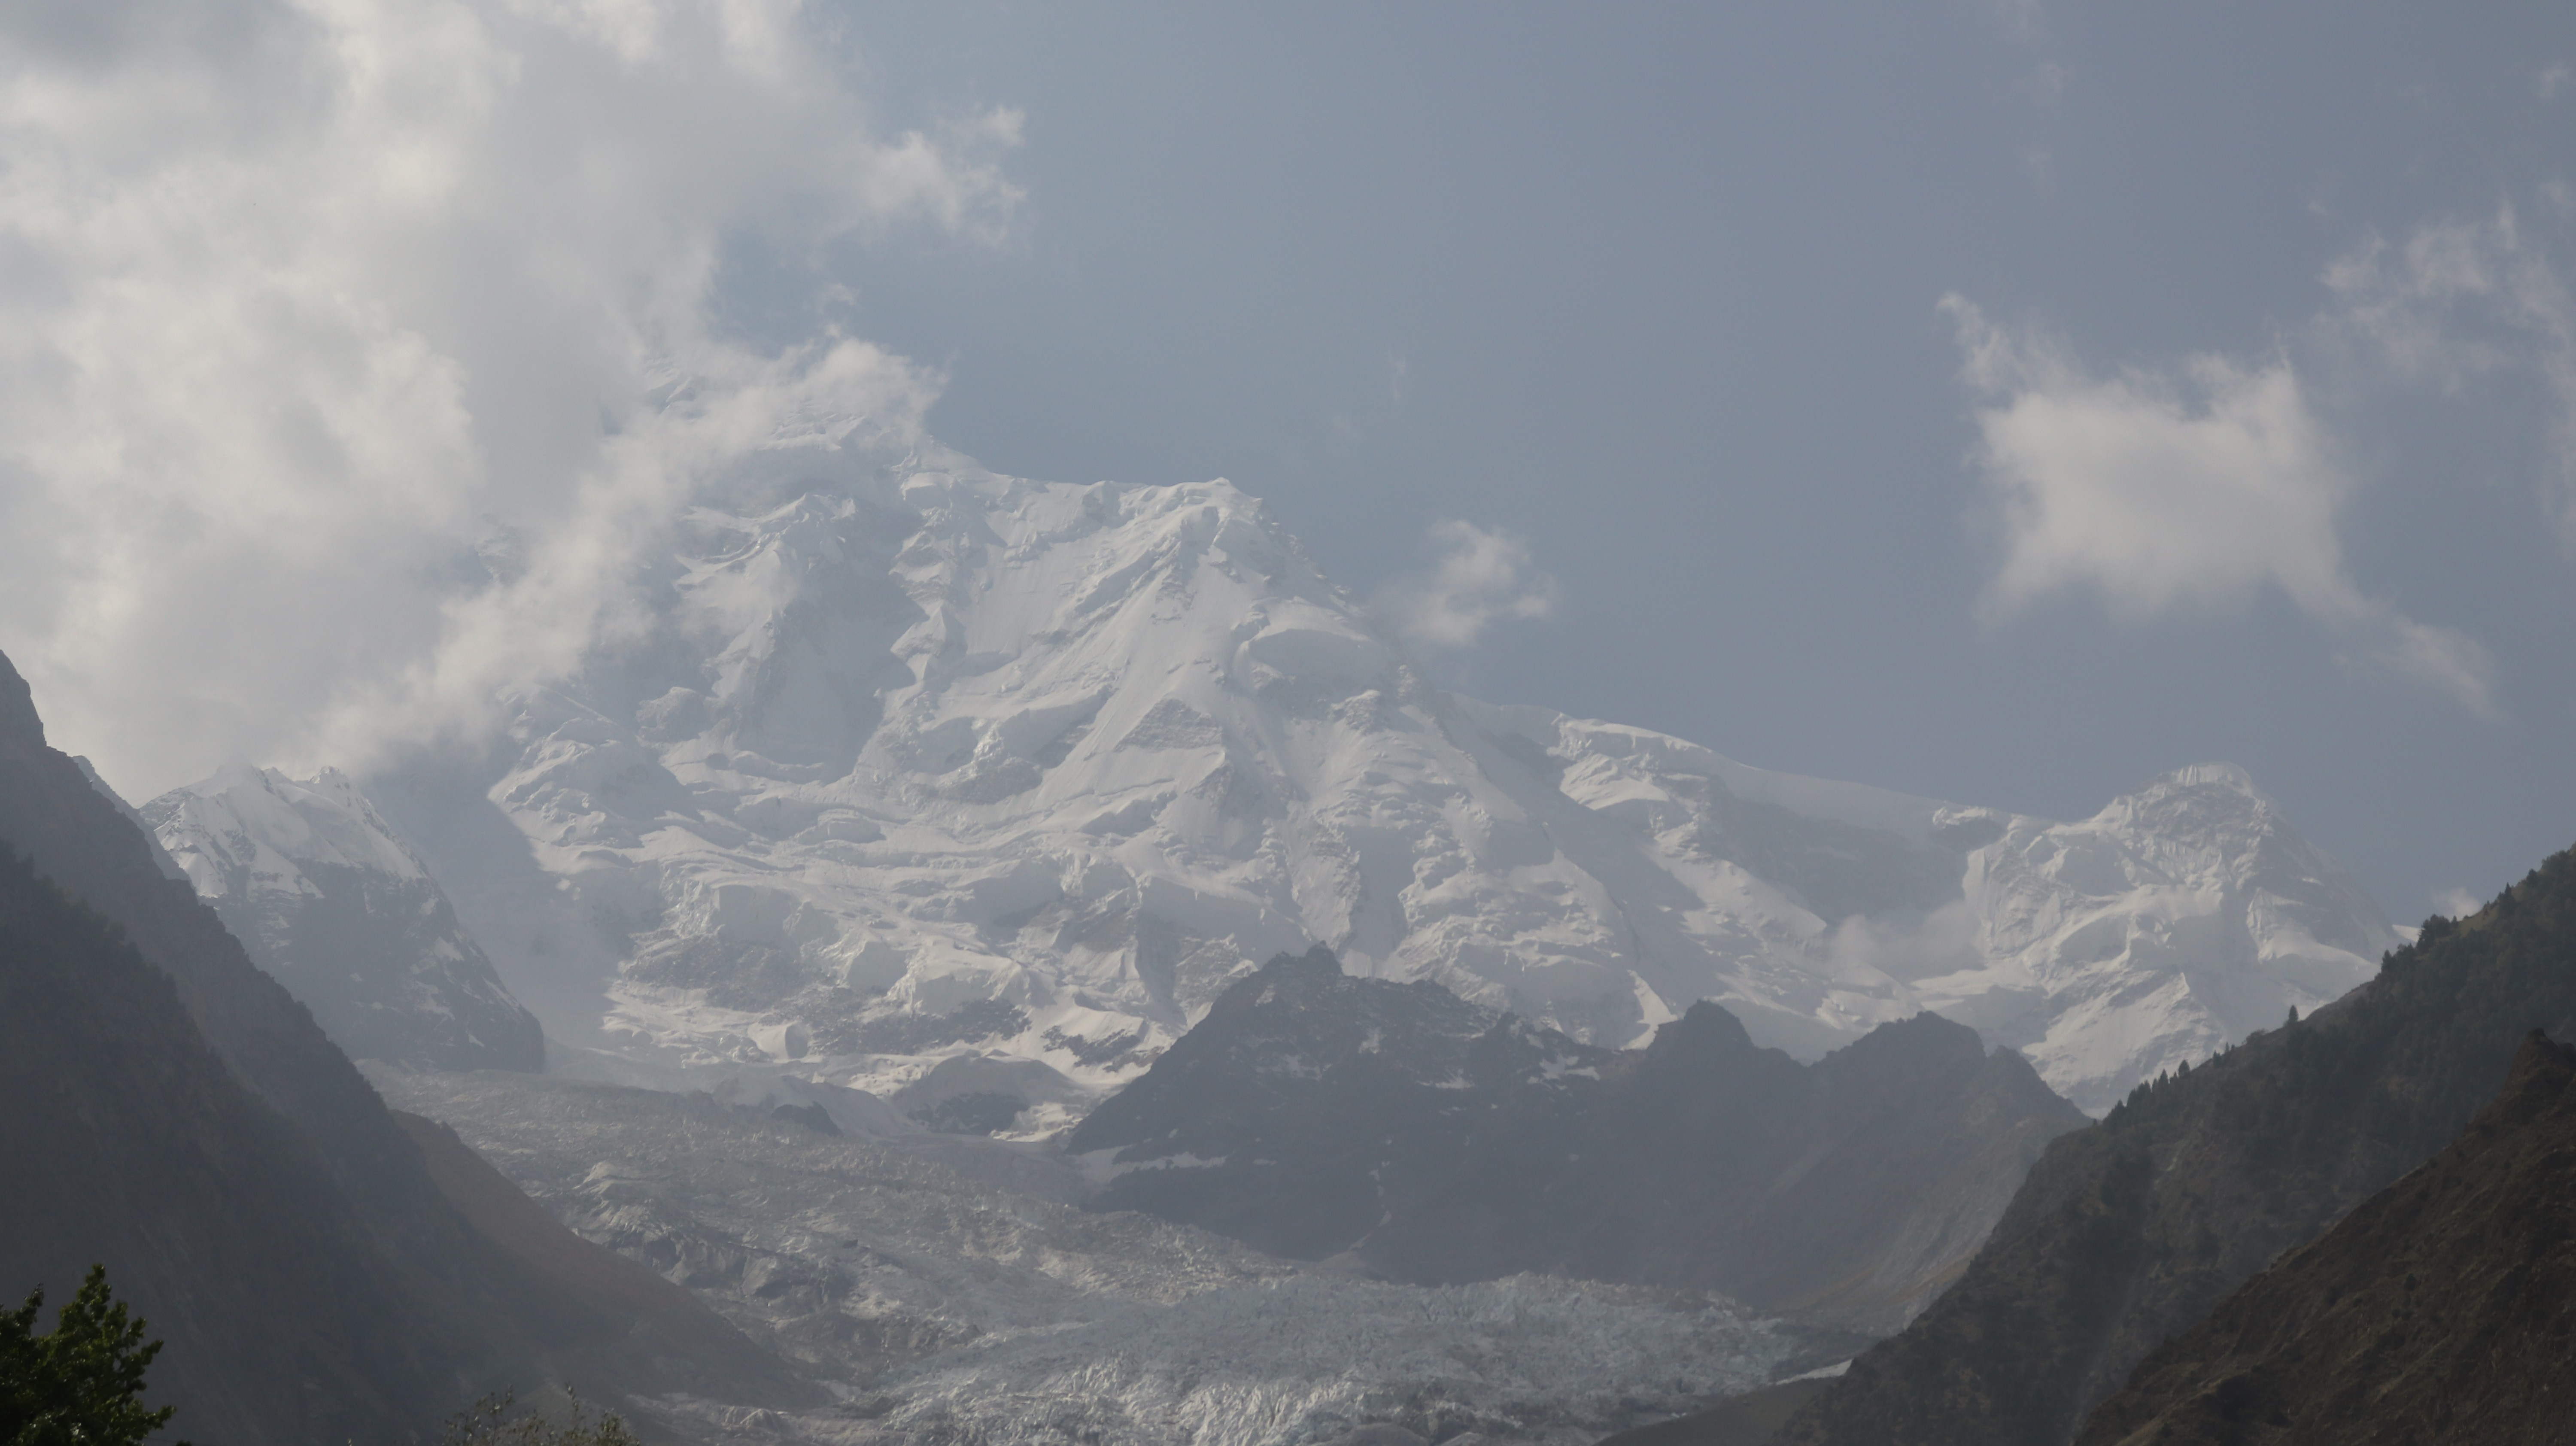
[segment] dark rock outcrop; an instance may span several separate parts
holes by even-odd
[[[2445,1150],[2239,1289],[2198,1325],[2156,1349],[2084,1426],[2078,1446],[2405,1446],[2419,1442],[2470,1441],[2499,1446],[2566,1442],[2576,1431],[2576,1050],[2534,1034],[2526,1041],[2499,1096]]]
[[[1790,1421],[1782,1442],[1822,1446],[2061,1446],[2158,1344],[2206,1317],[2230,1292],[2443,1148],[2494,1094],[2525,1033],[2537,1027],[2563,1038],[2576,1027],[2576,854],[2559,854],[2468,921],[2433,920],[2366,985],[2307,1019],[2261,1035],[2177,1077],[2142,1087],[2100,1124],[2054,1142],[1962,1279],[1904,1332],[1863,1354],[1840,1383]]]
[[[1300,959],[1283,956],[1239,982],[1139,1080],[1095,1110],[1068,1141],[1075,1152],[1109,1151],[1117,1174],[1098,1203],[1214,1228],[1276,1253],[1315,1259],[1347,1252],[1395,1279],[1431,1283],[1488,1279],[1527,1269],[1721,1291],[1764,1308],[1797,1310],[1858,1329],[1894,1329],[1966,1261],[2047,1139],[2083,1123],[2014,1053],[1987,1054],[1972,1031],[1928,1015],[1881,1029],[1810,1067],[1752,1042],[1732,1014],[1701,1003],[1639,1051],[1602,1050],[1467,1002],[1433,985],[1348,978],[1321,948]]]

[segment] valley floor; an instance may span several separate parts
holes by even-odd
[[[1004,1446],[1113,1441],[1125,1446],[1308,1446],[1366,1422],[1389,1421],[1438,1439],[1462,1431],[1571,1446],[1820,1365],[1852,1347],[1716,1298],[1534,1276],[1456,1287],[1414,1287],[1263,1255],[1219,1236],[1126,1212],[1085,1212],[1082,1170],[1056,1148],[953,1135],[836,1136],[712,1098],[510,1073],[411,1073],[368,1067],[389,1104],[442,1121],[571,1227],[686,1286],[752,1336],[830,1385],[839,1404],[796,1414],[676,1396],[643,1404],[670,1429],[693,1438],[833,1443],[968,1441]]]

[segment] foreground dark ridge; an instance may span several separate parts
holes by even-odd
[[[2079,1446],[2394,1446],[2453,1441],[2492,1446],[2547,1446],[2576,1436],[2576,1050],[2534,1034],[2525,1042],[2503,1089],[2455,1143],[2229,1297],[2207,1320],[2158,1348],[2087,1423]]]
[[[762,1402],[810,1400],[814,1392],[715,1319],[585,1288],[516,1240],[496,1244],[444,1195],[421,1148],[302,1006],[257,968],[185,882],[165,876],[145,835],[68,756],[48,747],[25,682],[0,663],[0,991],[0,1159],[0,1295],[15,1301],[40,1281],[62,1299],[96,1260],[168,1346],[153,1370],[153,1398],[178,1405],[177,1434],[225,1443],[434,1440],[440,1421],[487,1390],[568,1380],[590,1392],[722,1388]],[[656,1359],[672,1331],[732,1346],[707,1358],[743,1375],[711,1380],[691,1362]]]
[[[2178,1078],[2141,1089],[2101,1124],[2052,1144],[1961,1281],[1901,1334],[1863,1354],[1837,1386],[1793,1418],[1780,1440],[1813,1446],[2060,1446],[2157,1344],[2204,1318],[2229,1292],[2443,1147],[2494,1094],[2524,1035],[2538,1027],[2563,1038],[2576,1030],[2576,854],[2560,853],[2468,921],[2430,920],[2418,942],[2391,954],[2374,980],[2303,1022],[2258,1036]]]
[[[1702,1002],[1634,1052],[1596,1048],[1463,1000],[1436,985],[1352,978],[1320,947],[1301,959],[1283,955],[1230,987],[1198,1025],[1074,1131],[1072,1151],[1110,1151],[1119,1173],[1099,1203],[1215,1229],[1275,1253],[1312,1259],[1350,1252],[1396,1280],[1450,1284],[1535,1271],[1723,1292],[1747,1303],[1881,1334],[1899,1325],[1966,1262],[2047,1140],[2084,1122],[2014,1052],[1986,1052],[1973,1031],[1930,1015],[1883,1027],[1811,1066],[1754,1044],[1733,1014]]]

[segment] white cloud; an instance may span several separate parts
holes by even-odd
[[[1562,592],[1554,578],[1536,568],[1527,542],[1509,533],[1453,519],[1435,521],[1427,534],[1437,557],[1430,570],[1392,585],[1376,599],[1377,613],[1409,643],[1419,648],[1457,650],[1473,646],[1493,623],[1508,620],[1534,620],[1552,616]]]
[[[2494,715],[2494,665],[2481,644],[2457,631],[2416,623],[2362,592],[2348,574],[2337,527],[2353,486],[2286,357],[2251,365],[2208,354],[2173,372],[2133,370],[2097,377],[2045,334],[1996,326],[1964,298],[1942,302],[1957,329],[1966,380],[1980,397],[1978,471],[2001,526],[2005,555],[1983,602],[1990,616],[2012,613],[2060,592],[2090,592],[2124,620],[2240,608],[2270,588],[2329,629],[2346,660],[2446,693],[2481,715]]]
[[[2456,887],[2449,890],[2437,893],[2434,898],[2434,911],[2441,916],[2462,920],[2474,915],[2484,907],[2485,901],[2465,887]]]
[[[2576,555],[2576,302],[2559,255],[2542,229],[2528,226],[2509,204],[2484,221],[2427,224],[2398,245],[2375,237],[2331,265],[2324,276],[2337,305],[2322,327],[2331,340],[2394,370],[2399,376],[2455,392],[2491,373],[2528,373],[2543,385],[2553,410],[2547,474],[2541,479],[2545,507],[2558,529],[2563,548]]]
[[[614,618],[625,562],[688,493],[753,449],[819,439],[908,441],[938,379],[868,345],[828,334],[778,356],[746,352],[710,326],[713,281],[728,242],[753,236],[790,255],[835,237],[913,225],[975,242],[1001,236],[1019,196],[997,164],[1018,136],[1018,114],[1000,109],[943,132],[884,135],[795,0],[110,0],[0,11],[0,643],[29,675],[58,734],[136,792],[176,783],[222,758],[363,749],[392,716],[411,727],[475,708],[497,680],[557,666]],[[529,571],[508,590],[477,589],[465,559],[495,518],[525,536]]]
[[[1991,10],[2011,38],[2026,44],[2036,43],[2041,36],[2045,15],[2043,0],[1991,0]]]

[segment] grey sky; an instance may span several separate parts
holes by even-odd
[[[1411,615],[1434,665],[1475,693],[1669,730],[1755,764],[2070,818],[2179,763],[2240,762],[2404,922],[2460,887],[2482,895],[2576,838],[2576,670],[2566,622],[2576,599],[2576,11],[2564,6],[1276,6],[690,4],[97,0],[0,9],[0,631],[63,739],[144,796],[222,761],[333,762],[387,724],[480,705],[492,679],[561,659],[606,614],[617,566],[740,439],[727,419],[865,413],[1024,476],[1166,482],[1226,476],[1269,500],[1335,575]],[[490,514],[532,538],[535,582],[471,601],[468,546]],[[676,373],[736,410],[658,411]],[[1438,571],[1507,585],[1462,611]]]
[[[2492,297],[2425,301],[2420,319],[2470,359],[2410,369],[2357,337],[2328,268],[2436,227],[2488,228],[2510,211],[2523,256],[2573,280],[2576,12],[2558,6],[1618,7],[1051,7],[990,4],[851,13],[898,110],[1005,101],[1027,112],[1019,238],[999,254],[924,245],[840,252],[854,330],[949,370],[932,428],[994,467],[1036,476],[1166,481],[1222,474],[1269,498],[1337,574],[1365,590],[1423,563],[1426,526],[1448,516],[1519,532],[1563,593],[1551,620],[1500,625],[1460,664],[1474,692],[1668,729],[1755,763],[2068,817],[2181,762],[2238,761],[2408,922],[2455,886],[2483,894],[2576,838],[2570,548],[2552,520],[2567,399],[2552,392],[2548,334]],[[2240,589],[2185,575],[2176,606],[2139,610],[2075,584],[2006,608],[1988,596],[2009,547],[1972,457],[1980,441],[1948,293],[2005,327],[2049,336],[2097,381],[2133,367],[2180,384],[2195,354],[2289,368],[2346,489],[2325,539],[2368,606],[2481,644],[2493,663],[2492,717],[2373,658],[2380,645],[2263,581]]]

